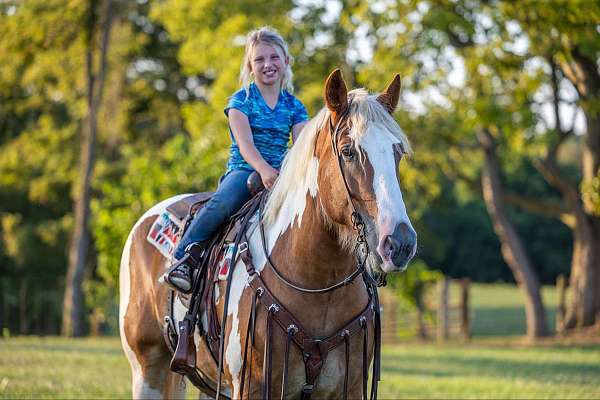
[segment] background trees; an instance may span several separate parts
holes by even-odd
[[[90,115],[97,115],[96,163],[89,181],[89,252],[82,265],[86,323],[78,332],[115,330],[118,259],[128,231],[139,216],[154,203],[176,193],[210,190],[224,169],[229,140],[222,110],[228,96],[236,89],[245,32],[268,23],[283,32],[296,59],[294,69],[297,93],[313,115],[321,106],[322,81],[333,67],[341,67],[352,85],[380,89],[393,71],[402,73],[404,91],[397,117],[413,143],[415,157],[402,165],[402,184],[420,234],[419,256],[427,266],[455,277],[467,276],[480,281],[515,280],[528,297],[529,335],[538,336],[546,333],[539,283],[553,283],[557,274],[571,271],[572,295],[567,328],[592,324],[600,308],[599,234],[600,186],[598,172],[600,138],[598,55],[599,2],[517,3],[497,1],[321,2],[233,2],[168,0],[160,2],[115,2],[107,25],[106,0],[94,2],[60,1],[0,2],[0,152],[0,272],[3,276],[0,312],[3,326],[19,332],[59,332],[67,271],[68,243],[80,220],[72,210],[73,201],[81,201],[79,164],[82,132],[91,131]],[[96,97],[103,88],[102,102],[90,103],[89,76],[100,82],[103,48],[106,68],[104,84],[93,88]],[[110,25],[110,45],[103,47],[101,37]],[[85,54],[91,54],[95,68],[89,74]],[[581,121],[574,125],[573,110],[578,110]],[[97,17],[90,30],[90,15]]]

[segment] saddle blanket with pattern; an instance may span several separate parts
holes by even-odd
[[[180,239],[184,222],[175,217],[169,212],[165,211],[154,222],[147,236],[148,242],[158,249],[163,256],[170,259]]]
[[[171,259],[174,251],[182,235],[184,221],[180,220],[167,211],[165,211],[154,222],[147,236],[147,241],[155,247],[166,259]],[[218,280],[226,280],[231,262],[233,250],[233,245],[226,242],[221,252],[219,257],[217,266],[218,270]]]

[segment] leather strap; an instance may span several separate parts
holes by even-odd
[[[256,295],[259,303],[267,310],[267,330],[263,369],[263,398],[270,398],[270,356],[271,348],[270,344],[272,332],[270,328],[271,319],[275,321],[288,336],[288,340],[292,331],[291,339],[302,352],[306,375],[306,382],[303,388],[302,399],[309,399],[313,391],[329,352],[343,343],[347,343],[351,337],[365,330],[369,323],[373,320],[374,310],[372,298],[362,312],[335,333],[323,339],[317,339],[308,334],[301,324],[297,320],[268,289],[261,277],[255,272],[250,275],[248,283]],[[247,270],[253,271],[251,264],[246,264]],[[288,367],[284,364],[284,371]],[[364,375],[369,372],[363,371]]]

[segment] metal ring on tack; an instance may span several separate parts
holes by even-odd
[[[259,297],[263,295],[264,291],[265,290],[261,287],[259,287],[256,291],[256,292]]]
[[[360,326],[364,328],[366,325],[366,318],[365,316],[361,316],[359,320],[359,322]]]
[[[268,309],[269,312],[274,312],[274,313],[279,311],[279,306],[276,304],[274,303],[270,305]]]
[[[291,332],[294,336],[298,331],[298,329],[296,325],[292,324],[288,326],[287,331],[289,333]]]

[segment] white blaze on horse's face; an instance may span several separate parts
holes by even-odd
[[[373,176],[372,187],[377,206],[377,214],[374,221],[377,240],[376,248],[377,254],[381,260],[381,269],[385,272],[404,270],[416,251],[416,234],[407,213],[402,194],[398,177],[398,168],[399,154],[395,154],[395,149],[402,148],[399,140],[381,124],[373,123],[368,127],[366,132],[358,138],[357,144],[365,154],[373,169]]]

